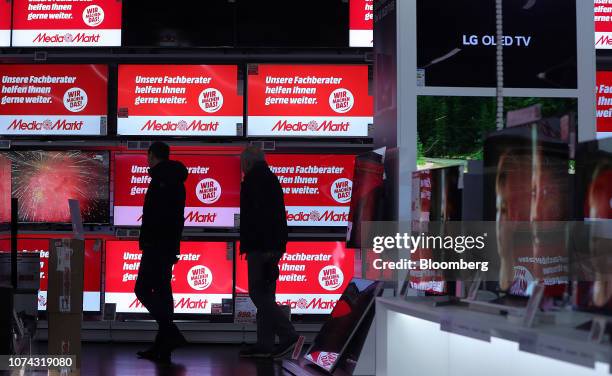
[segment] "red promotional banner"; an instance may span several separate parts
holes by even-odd
[[[598,71],[596,77],[596,84],[597,82],[596,93],[597,98],[596,101],[597,133],[598,138],[612,136],[612,71]]]
[[[0,223],[9,223],[11,220],[11,165],[10,161],[5,154],[0,153]]]
[[[72,135],[77,136],[106,134],[108,66],[102,65],[0,65],[0,76],[2,76],[0,106],[0,135]]]
[[[85,242],[85,255],[84,284],[83,311],[100,311],[101,277],[101,267],[102,241],[98,239],[87,239]],[[38,294],[38,310],[42,311],[46,310],[47,302],[48,273],[49,261],[49,238],[19,238],[17,244],[19,253],[36,253],[40,254],[40,288]],[[0,251],[1,252],[10,250],[10,245],[8,240],[1,240]]]
[[[43,2],[39,0],[13,0],[13,30],[12,45],[22,47],[53,47],[96,46],[121,46],[122,2],[115,0],[50,0]]]
[[[346,249],[343,242],[288,242],[287,251],[279,263],[280,274],[277,285],[276,296],[278,304],[290,305],[293,314],[325,314],[330,313],[343,292],[353,277],[355,260],[354,250]],[[247,261],[239,256],[239,242],[237,246],[236,279],[236,293],[248,293],[248,268]]]
[[[595,0],[595,45],[597,49],[612,49],[612,4],[607,0]]]
[[[11,1],[0,1],[0,47],[10,46],[11,18]]]
[[[350,47],[373,47],[373,14],[374,0],[350,0],[349,29],[350,27],[349,42]]]
[[[353,137],[367,137],[369,128],[373,121],[373,97],[369,95],[368,67],[364,65],[253,65],[249,67],[248,86],[248,136],[259,136],[299,137],[310,136]]]
[[[240,180],[241,176],[239,155],[191,155],[173,154],[171,158],[181,162],[185,165],[189,173],[185,186],[186,190],[185,226],[200,227],[234,227],[234,217],[240,212]],[[145,154],[116,154],[115,158],[114,171],[114,224],[118,226],[137,226],[141,225],[142,207],[150,179],[148,172],[147,158]]]
[[[238,92],[238,67],[233,65],[120,65],[119,71],[118,114],[118,134],[126,135],[193,136],[241,136],[243,119],[243,98]]]
[[[225,302],[231,302],[232,297],[233,267],[233,249],[224,242],[182,242],[180,259],[173,268],[172,285],[175,307],[174,313],[205,314],[210,314],[213,306],[218,306]],[[137,299],[134,293],[134,289],[142,255],[137,241],[108,241],[106,247],[105,303],[117,303],[117,312],[126,313],[143,313],[147,311]],[[231,313],[227,306],[222,313]]]
[[[355,155],[320,155],[268,154],[266,158],[272,171],[278,178],[283,188],[287,215],[288,226],[347,226],[352,191]]]

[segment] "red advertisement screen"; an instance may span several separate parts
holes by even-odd
[[[0,153],[0,223],[9,223],[11,219],[11,166],[9,158],[4,154]]]
[[[596,103],[596,107],[597,127],[598,137],[612,136],[612,72],[608,71],[598,71],[596,77],[597,84],[596,91],[597,98]]]
[[[350,0],[349,26],[350,30],[349,37],[349,43],[350,47],[373,47],[373,14],[374,0]]]
[[[0,65],[1,86],[0,111],[0,135],[25,135],[86,136],[106,134],[108,66],[103,65]]]
[[[83,310],[86,311],[100,311],[101,273],[101,269],[102,241],[98,239],[87,239],[85,242],[85,256]],[[47,302],[48,271],[49,261],[49,238],[22,238],[20,237],[17,242],[18,252],[27,253],[40,253],[40,288],[38,294],[38,310],[42,311],[46,310]],[[0,252],[10,250],[9,240],[1,240]]]
[[[608,3],[607,1],[595,1],[595,45],[597,49],[612,49],[612,3]]]
[[[352,137],[367,137],[369,125],[373,123],[373,97],[369,95],[368,67],[364,65],[258,65],[249,67],[248,78],[248,136],[259,136],[300,137],[309,136]]]
[[[181,242],[181,260],[173,267],[172,286],[176,313],[201,314],[210,314],[212,304],[222,304],[224,299],[232,299],[233,252],[226,242]],[[147,312],[133,293],[140,263],[141,252],[136,241],[108,241],[106,247],[105,303],[117,303],[117,312],[126,313],[143,313]]]
[[[20,222],[31,223],[69,223],[71,219],[68,204],[68,199],[75,199],[79,201],[83,223],[109,223],[109,171],[108,152],[89,152],[73,151],[67,152],[45,151],[14,151],[2,155],[10,161],[11,167],[11,186],[12,196],[19,200],[18,215]],[[0,197],[6,197],[7,182],[3,181],[0,187]]]
[[[346,249],[343,242],[288,242],[287,251],[279,263],[280,275],[277,284],[276,297],[279,304],[290,305],[293,314],[327,314],[331,312],[342,293],[353,277],[355,260],[354,249]],[[239,256],[239,243],[237,243],[236,282],[236,293],[248,293],[248,268],[247,261]]]
[[[6,46],[10,46],[11,17],[11,1],[2,1],[0,4],[0,46],[4,47]]]
[[[348,216],[351,197],[355,155],[322,155],[290,154],[268,154],[266,158],[272,171],[278,178],[283,189],[287,216],[288,226],[347,226]]]
[[[234,65],[120,65],[119,71],[118,114],[118,135],[176,136],[241,136],[238,125],[243,123],[243,98],[238,92],[238,67]]]
[[[187,167],[189,174],[185,184],[186,192],[185,226],[198,227],[234,227],[234,216],[240,213],[240,182],[241,176],[239,155],[187,155],[175,154],[171,158],[181,162]],[[147,158],[145,154],[116,154],[115,158],[114,171],[114,224],[118,226],[137,226],[141,225],[142,207],[150,179],[148,172]]]
[[[13,0],[13,28],[12,45],[22,47],[76,47],[121,46],[122,2],[115,0],[55,0],[42,2],[38,0]]]

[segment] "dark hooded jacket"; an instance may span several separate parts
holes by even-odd
[[[288,234],[283,191],[278,178],[274,175],[265,162],[257,162],[245,176],[241,185],[240,210],[240,253],[265,252],[285,253]]]
[[[148,171],[151,179],[145,198],[139,242],[141,249],[145,252],[161,252],[160,257],[179,255],[180,247],[180,242],[184,225],[184,213],[186,194],[184,183],[188,175],[187,169],[180,161],[161,161]]]

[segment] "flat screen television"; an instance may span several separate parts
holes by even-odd
[[[568,285],[567,222],[572,218],[571,207],[570,145],[563,121],[556,119],[546,119],[531,124],[503,129],[489,134],[485,142],[484,151],[485,193],[484,202],[485,220],[496,221],[496,239],[498,255],[500,260],[499,288],[513,296],[529,296],[535,283],[542,283],[546,286],[544,295],[555,297],[563,295]]]
[[[445,0],[439,1],[417,0],[417,66],[426,86],[459,87],[496,87],[496,2],[488,0]],[[577,76],[576,0],[539,0],[535,1],[503,1],[503,35],[504,86],[515,88],[577,88]]]
[[[279,263],[279,278],[277,283],[276,298],[278,304],[287,305],[291,307],[292,314],[327,314],[331,312],[340,296],[353,277],[355,266],[355,253],[353,249],[349,249],[341,242],[303,241],[305,242],[289,242],[285,253]],[[248,293],[248,266],[247,261],[240,253],[240,244],[239,241],[236,245],[236,294]]]
[[[180,259],[173,267],[172,285],[174,301],[174,313],[179,314],[194,315],[231,314],[233,294],[233,253],[228,250],[228,242],[197,242],[185,241],[180,244]],[[141,314],[148,312],[144,306],[139,302],[134,293],[134,289],[142,254],[137,241],[106,241],[105,298],[105,303],[116,303],[116,313]]]
[[[355,155],[323,154],[267,154],[266,158],[271,170],[278,178],[283,188],[287,219],[287,224],[291,227],[347,227],[353,182],[353,176],[355,159]]]
[[[186,154],[179,154],[173,153],[171,159],[181,161],[188,170],[188,177],[185,183],[186,192],[185,227],[234,228],[236,221],[236,217],[240,211],[240,160],[238,155]],[[149,170],[146,153],[119,153],[114,155],[114,195],[113,222],[115,226],[140,226],[145,195],[151,178],[148,173]]]
[[[382,293],[383,283],[378,281],[373,281],[354,278],[348,285],[331,313],[331,317],[326,321],[303,358],[328,372],[332,373],[340,364],[356,364],[358,359],[361,348],[354,354],[346,349],[352,348],[350,342],[359,330],[361,324],[371,312],[376,298]]]
[[[22,223],[59,224],[67,223],[71,221],[68,203],[68,199],[75,199],[79,201],[83,222],[87,224],[102,224],[109,223],[110,212],[109,193],[109,152],[71,151],[12,151],[0,154],[11,164],[10,190],[9,194],[18,199],[18,220]],[[8,184],[5,179],[0,188],[6,190]],[[7,191],[0,191],[0,197],[6,197]]]
[[[572,247],[571,261],[574,274],[573,299],[575,305],[578,309],[612,314],[612,252],[612,138],[582,143],[578,145],[576,163],[576,196],[578,204],[576,208],[577,220],[584,220],[583,233],[584,237],[580,239],[579,247]]]

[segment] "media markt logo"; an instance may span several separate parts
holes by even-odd
[[[333,210],[326,210],[321,213],[317,210],[312,210],[309,212],[301,211],[296,213],[292,213],[286,212],[287,222],[307,222],[340,223],[344,223],[348,221],[348,213],[338,213]]]
[[[296,300],[287,299],[283,301],[277,301],[277,304],[289,306],[293,310],[298,309],[304,311],[331,311],[335,306],[337,301],[333,299],[324,300],[320,297],[316,298],[313,298],[309,300],[305,298],[301,298]]]
[[[332,120],[325,120],[319,124],[316,120],[304,121],[306,122],[299,121],[296,123],[292,123],[286,120],[278,120],[272,128],[271,132],[298,133],[313,132],[336,133],[348,133],[350,126],[350,122],[346,121],[334,123]]]
[[[54,122],[49,119],[42,121],[29,121],[21,119],[14,119],[6,129],[9,131],[23,131],[38,132],[42,131],[49,132],[55,131],[59,133],[69,131],[80,131],[84,125],[84,121],[76,121],[58,120]]]
[[[74,35],[70,33],[61,34],[59,33],[54,34],[50,34],[43,32],[37,35],[32,41],[32,43],[51,43],[58,44],[71,43],[75,43],[92,44],[100,42],[100,33],[89,33],[81,32]]]
[[[207,132],[214,133],[218,131],[219,126],[219,122],[217,121],[204,122],[200,120],[194,120],[190,122],[183,120],[177,122],[167,121],[162,123],[154,119],[150,119],[145,122],[140,129],[140,131],[157,132],[161,133],[164,132],[176,132],[178,131],[184,133],[191,132],[195,133],[202,132]]]

